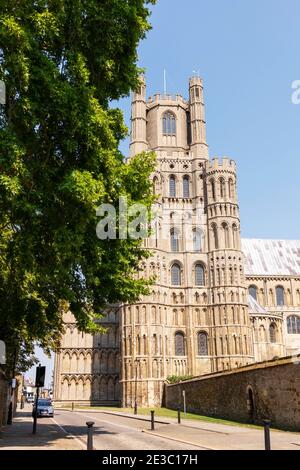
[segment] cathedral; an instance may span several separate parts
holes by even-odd
[[[248,364],[300,353],[300,241],[278,240],[241,239],[239,210],[237,194],[237,176],[236,163],[228,157],[210,159],[206,139],[205,110],[202,79],[194,75],[189,82],[189,98],[157,94],[147,99],[144,78],[139,89],[132,97],[130,158],[140,152],[152,150],[157,154],[157,166],[152,178],[153,190],[157,197],[155,202],[152,234],[143,242],[151,251],[151,257],[142,263],[139,276],[156,278],[149,294],[134,305],[115,305],[110,307],[101,322],[107,329],[106,333],[93,336],[79,332],[71,312],[65,316],[65,333],[55,356],[54,397],[57,405],[73,402],[80,404],[120,405],[125,407],[158,406],[162,403],[165,379],[172,376],[181,377],[202,375],[240,367]]]

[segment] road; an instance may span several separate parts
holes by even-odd
[[[32,424],[31,410],[29,406],[23,410],[18,411],[12,426],[6,426],[0,434],[0,450],[87,450],[87,421],[94,421],[94,449],[107,451],[114,450],[158,450],[223,450],[264,450],[264,434],[262,428],[258,428],[213,422],[183,419],[179,426],[174,418],[157,418],[158,421],[164,421],[170,424],[155,422],[155,431],[150,431],[150,423],[148,417],[141,419],[122,412],[113,412],[90,409],[86,410],[55,410],[55,418],[38,418],[37,434],[32,435]],[[271,449],[276,450],[300,450],[300,433],[285,432],[271,429]]]
[[[142,432],[144,430],[150,430],[150,424],[149,422],[111,414],[100,413],[96,413],[89,410],[85,412],[56,410],[53,421],[68,435],[73,437],[77,444],[86,450],[87,421],[94,421],[94,448],[97,450],[201,450],[201,447],[181,443]],[[156,424],[157,430],[166,426],[166,424]],[[43,425],[44,419],[39,419],[39,425]]]

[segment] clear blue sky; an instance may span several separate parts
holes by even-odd
[[[204,80],[206,105],[207,133],[211,156],[229,156],[237,161],[238,168],[242,237],[262,238],[300,239],[300,220],[298,207],[300,199],[300,105],[291,104],[292,82],[300,78],[300,0],[159,0],[153,11],[151,21],[153,28],[139,48],[140,67],[145,67],[149,95],[163,91],[163,68],[167,70],[168,92],[188,95],[188,78],[197,70]],[[128,126],[130,117],[130,99],[123,99],[119,105],[124,112]],[[124,154],[128,155],[128,140],[121,145]],[[48,367],[48,383],[50,379],[51,361],[46,360]],[[45,359],[39,354],[44,364]]]
[[[153,28],[139,48],[140,67],[145,67],[149,95],[163,91],[163,68],[167,70],[168,92],[179,93],[187,97],[188,78],[193,74],[193,70],[199,71],[205,86],[207,136],[211,156],[229,156],[237,161],[239,182],[239,200],[241,212],[242,237],[300,239],[300,218],[297,213],[300,196],[300,105],[293,105],[291,99],[292,92],[291,85],[294,80],[300,80],[300,0],[159,0],[153,10],[151,21]],[[130,104],[129,99],[121,101],[120,106],[125,112],[128,126],[130,115]],[[121,146],[124,153],[128,154],[128,141]]]

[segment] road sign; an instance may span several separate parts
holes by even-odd
[[[45,379],[46,367],[44,366],[38,366],[36,370],[36,374],[35,387],[44,387]]]

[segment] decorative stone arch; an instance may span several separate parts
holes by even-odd
[[[231,242],[230,231],[229,226],[227,221],[223,220],[221,223],[221,230],[223,241],[223,246],[226,248],[231,248],[232,244]]]
[[[266,342],[266,333],[265,326],[262,324],[260,324],[259,327],[259,342]]]
[[[255,402],[254,393],[252,385],[248,385],[246,389],[247,404],[247,408],[249,419],[251,423],[254,423],[255,419],[256,412],[255,407]]]
[[[107,400],[110,401],[114,401],[115,399],[115,380],[114,376],[110,376],[108,377],[107,386]]]
[[[269,338],[271,343],[277,343],[278,341],[278,329],[276,323],[273,321],[272,321],[269,326]]]
[[[232,225],[232,243],[233,248],[239,249],[239,228],[238,224],[234,222]]]
[[[225,199],[226,197],[226,178],[225,180],[224,176],[220,176],[218,180],[219,188],[219,192],[220,198]]]
[[[65,372],[70,372],[71,360],[71,355],[69,351],[65,352],[64,352],[62,356],[62,371]]]
[[[235,182],[233,177],[229,177],[228,182],[228,195],[229,199],[234,200],[235,198]]]
[[[100,381],[100,392],[99,397],[101,401],[107,401],[108,397],[108,378],[105,376],[101,376]]]
[[[203,231],[198,227],[194,227],[192,231],[193,237],[193,251],[196,252],[201,252],[202,248],[203,238]]]
[[[115,371],[115,365],[116,367],[115,360],[115,353],[114,351],[110,351],[108,354],[108,365],[107,369],[108,373],[114,373]]]
[[[84,383],[83,390],[83,394],[84,400],[90,400],[92,399],[91,392],[91,379],[90,377],[86,377]]]
[[[170,248],[171,252],[175,253],[180,251],[180,243],[181,237],[181,233],[180,228],[172,226],[170,230]]]
[[[208,191],[210,196],[213,201],[216,201],[216,182],[214,178],[212,177],[210,177],[208,182],[209,184]]]
[[[211,238],[210,236],[212,243],[212,249],[219,249],[219,240],[218,231],[218,227],[216,223],[212,223],[210,226]]]
[[[159,175],[157,174],[155,174],[152,179],[153,194],[156,195],[158,195],[161,190],[161,179]]]

